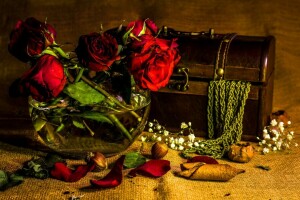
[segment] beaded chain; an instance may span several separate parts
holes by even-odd
[[[207,109],[208,115],[208,140],[201,141],[197,147],[193,147],[184,151],[183,154],[194,153],[196,152],[201,155],[208,155],[212,156],[216,158],[220,158],[224,156],[225,152],[229,150],[230,146],[231,145],[241,140],[243,124],[244,107],[249,93],[251,84],[248,82],[237,81],[219,80],[215,80],[210,82],[208,90],[208,105]]]

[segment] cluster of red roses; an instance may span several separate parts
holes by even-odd
[[[137,85],[144,89],[148,89],[155,91],[162,87],[166,86],[173,71],[174,66],[179,62],[180,58],[177,48],[177,44],[175,40],[168,40],[156,37],[158,34],[158,27],[149,19],[130,22],[126,28],[120,39],[118,34],[113,35],[108,32],[100,33],[93,33],[80,36],[78,44],[75,51],[78,63],[75,65],[79,65],[87,70],[96,72],[109,71],[114,64],[122,62],[134,78]],[[67,72],[67,67],[74,63],[55,42],[56,34],[56,30],[49,24],[41,22],[34,18],[29,18],[24,21],[19,20],[10,35],[10,42],[8,46],[9,52],[21,61],[30,63],[31,67],[18,81],[19,94],[26,95],[30,95],[36,100],[45,102],[59,95],[63,90],[67,84],[72,82]]]

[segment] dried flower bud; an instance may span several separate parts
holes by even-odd
[[[87,157],[87,162],[92,162],[96,164],[96,168],[95,169],[96,171],[100,171],[106,169],[108,165],[107,162],[106,158],[105,157],[102,153],[98,152],[93,152],[95,153],[90,153],[92,154]]]
[[[165,143],[159,142],[157,142],[152,146],[151,151],[152,157],[155,159],[160,159],[164,157],[168,152],[168,147]]]

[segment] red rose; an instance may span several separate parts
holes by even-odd
[[[144,19],[146,20],[139,20],[133,21],[129,23],[126,29],[126,31],[129,31],[131,28],[131,34],[135,36],[133,37],[138,37],[143,35],[146,34],[152,35],[156,35],[158,31],[158,27],[156,25],[153,21],[149,19]]]
[[[110,66],[114,63],[115,60],[119,60],[121,58],[118,54],[118,44],[116,39],[112,36],[106,33],[102,34],[96,33],[92,33],[88,35],[83,35],[79,38],[79,42],[77,47],[76,50],[75,50],[79,60],[79,62],[88,67],[92,70],[97,71],[104,71],[108,70]]]
[[[54,40],[56,36],[56,32],[54,28],[49,24],[43,23],[39,21],[34,18],[27,18],[24,22],[20,20],[18,21],[10,35],[10,42],[8,46],[9,52],[20,60],[26,62],[30,60],[33,56],[39,55],[45,48],[50,45],[54,43]]]
[[[57,97],[64,88],[67,79],[64,73],[64,69],[62,63],[55,57],[51,55],[44,55],[38,59],[35,65],[31,68],[21,77],[20,82],[20,89],[21,93],[27,95],[31,95],[35,100],[42,101],[47,101],[54,97]]]
[[[179,61],[181,57],[178,53],[177,46],[178,46],[175,40],[168,40],[156,38],[150,35],[144,35],[140,37],[141,41],[134,41],[132,45],[134,49],[139,51],[131,54],[129,61],[130,70],[134,77],[138,85],[145,89],[149,89],[156,92],[159,88],[166,86],[173,72],[174,67]]]

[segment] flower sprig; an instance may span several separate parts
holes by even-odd
[[[271,120],[270,125],[264,128],[262,138],[258,137],[256,138],[260,141],[258,143],[261,148],[262,155],[263,154],[267,154],[271,152],[282,151],[289,149],[293,146],[298,146],[298,143],[297,143],[293,141],[294,137],[294,131],[290,129],[291,123],[291,121],[287,121],[286,124],[282,121],[276,119],[272,119],[274,120]]]
[[[166,127],[162,125],[155,119],[152,121],[147,123],[147,128],[144,130],[152,133],[151,136],[143,135],[140,138],[142,142],[149,142],[160,141],[165,143],[169,146],[168,147],[174,150],[182,151],[188,148],[194,147],[198,147],[200,145],[201,139],[196,138],[196,137],[192,128],[192,124],[191,122],[185,123],[187,122],[181,122],[180,126],[180,130],[177,132],[173,132],[169,131]]]

